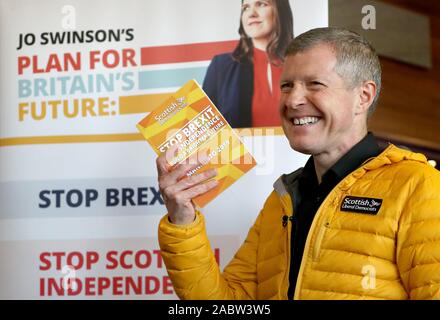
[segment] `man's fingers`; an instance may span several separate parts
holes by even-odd
[[[184,203],[191,199],[186,197],[186,191],[190,190],[195,187],[199,185],[204,181],[212,178],[217,175],[217,169],[210,169],[196,175],[183,179],[176,184],[172,184],[162,189],[163,196],[167,199],[173,200],[177,202]],[[203,191],[205,187],[202,187],[201,190]],[[217,182],[214,183],[217,184]]]
[[[165,157],[163,154],[156,159],[156,164],[159,177],[160,176],[162,176],[168,173],[170,169],[170,167],[166,161]]]
[[[173,169],[168,171],[169,173],[159,178],[159,182],[162,188],[168,187],[166,186],[175,184],[182,178],[191,170],[195,169],[202,166],[207,162],[207,158],[203,158],[199,159],[188,159],[183,163],[176,165]]]
[[[165,160],[168,162],[166,163],[170,163],[173,158],[178,154],[179,148],[179,144],[176,143],[168,148],[164,154],[165,156]]]
[[[210,180],[208,182],[194,186],[186,190],[178,192],[172,192],[167,189],[165,191],[165,197],[169,200],[174,201],[177,205],[182,205],[186,203],[194,198],[207,192],[217,186],[218,182],[215,180]]]
[[[157,158],[156,163],[159,177],[160,176],[166,174],[170,171],[172,166],[168,164],[170,163],[170,162],[173,158],[178,150],[178,144],[174,144],[164,153]]]
[[[176,181],[177,181],[183,177],[190,171],[197,168],[202,166],[202,163],[198,162],[194,162],[196,163],[183,163],[176,166],[173,171],[169,174],[170,178]]]
[[[180,193],[182,198],[187,199],[192,199],[209,191],[219,185],[217,180],[211,180],[207,182],[202,184],[199,184],[195,186]]]
[[[212,178],[216,176],[217,174],[217,170],[215,169],[210,169],[201,173],[193,175],[184,179],[183,179],[176,184],[173,188],[175,192],[176,192],[188,189],[204,181]]]

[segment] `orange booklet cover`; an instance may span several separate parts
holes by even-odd
[[[172,146],[178,143],[178,150],[172,159],[168,161],[170,165],[175,165],[186,160],[205,159],[204,163],[187,174],[189,176],[215,167],[218,173],[215,178],[219,183],[215,188],[204,194],[193,199],[194,204],[199,207],[203,207],[257,164],[236,133],[227,122],[200,86],[195,80],[190,80],[175,93],[138,123],[137,127],[158,155],[167,151]]]

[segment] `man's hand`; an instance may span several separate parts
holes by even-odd
[[[156,159],[158,174],[159,188],[168,211],[169,218],[172,223],[181,225],[193,222],[195,218],[195,208],[192,202],[192,198],[203,194],[216,187],[219,183],[215,180],[205,181],[216,176],[218,172],[214,169],[210,169],[198,174],[195,174],[190,177],[186,176],[187,172],[201,165],[203,161],[197,160],[178,164],[172,167],[168,164],[167,159],[171,159],[173,154],[177,151],[177,147],[173,146],[165,153]]]

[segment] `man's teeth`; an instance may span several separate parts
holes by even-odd
[[[293,119],[294,125],[304,125],[313,124],[319,121],[319,118],[315,117],[304,117],[302,118],[295,118]]]

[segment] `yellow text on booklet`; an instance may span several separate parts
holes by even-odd
[[[219,183],[215,188],[200,196],[193,199],[194,204],[199,207],[203,207],[257,164],[241,140],[196,81],[191,79],[175,93],[138,123],[137,127],[158,155],[165,153],[170,147],[177,144],[178,150],[172,159],[167,159],[170,165],[175,165],[188,160],[191,164],[203,158],[202,164],[186,174],[189,176],[213,168],[217,169],[218,174],[215,178]]]

